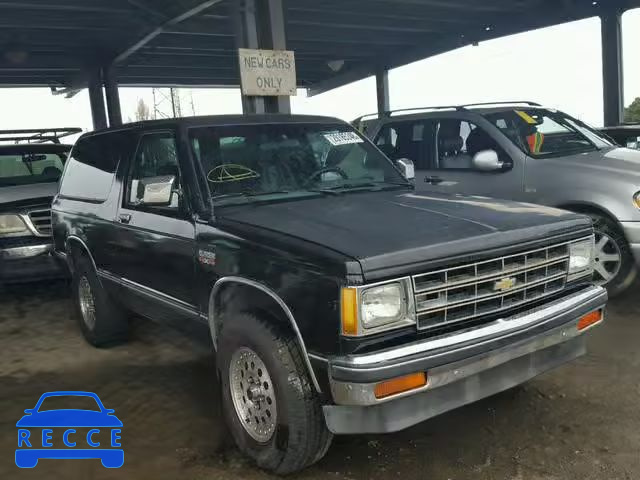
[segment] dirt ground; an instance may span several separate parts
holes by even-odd
[[[107,350],[95,350],[84,342],[70,314],[70,304],[64,282],[45,285],[14,287],[0,294],[0,479],[218,479],[263,479],[272,477],[248,464],[230,444],[218,409],[214,371],[208,354],[170,330],[136,319],[130,344]],[[606,324],[592,332],[588,357],[535,379],[524,386],[430,420],[404,432],[383,436],[373,435],[336,438],[327,456],[319,463],[290,479],[386,479],[473,480],[640,479],[640,302],[635,299],[636,285],[627,296],[610,303]],[[42,393],[55,390],[84,390],[97,392],[107,408],[114,408],[124,425],[121,433],[126,462],[121,469],[104,469],[98,460],[41,460],[34,470],[18,470],[13,461],[18,436],[15,424],[26,408],[32,408]]]

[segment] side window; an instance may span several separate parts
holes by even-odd
[[[81,138],[72,149],[60,188],[60,194],[67,197],[101,202],[106,200],[109,194],[119,162],[130,151],[126,132],[99,134]]]
[[[138,145],[127,179],[125,202],[125,206],[132,208],[148,209],[163,213],[179,212],[184,208],[181,190],[181,178],[178,160],[176,139],[172,132],[160,132],[141,135]],[[160,185],[169,192],[169,200],[166,204],[149,206],[145,204],[145,190],[149,184]]]
[[[439,122],[437,129],[437,160],[439,169],[474,170],[473,159],[476,154],[485,150],[492,150],[496,152],[501,160],[507,164],[511,163],[503,149],[499,145],[484,129],[468,121],[456,119],[444,119]]]
[[[407,158],[413,161],[416,169],[424,170],[434,168],[434,155],[433,132],[432,123],[426,120],[419,121],[391,123],[384,126],[379,133],[375,142],[378,147],[392,160],[396,160],[402,158]]]

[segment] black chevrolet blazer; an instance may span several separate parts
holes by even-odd
[[[89,342],[99,347],[125,340],[129,310],[198,334],[211,344],[217,358],[225,417],[239,448],[264,468],[280,473],[293,472],[322,458],[334,434],[396,431],[462,405],[512,387],[585,353],[584,332],[602,319],[607,293],[590,283],[593,259],[592,227],[587,217],[546,207],[475,197],[417,194],[412,186],[412,163],[404,158],[395,166],[377,148],[347,124],[332,118],[301,116],[218,116],[144,122],[82,136],[72,150],[52,212],[55,250],[70,268],[80,328]]]

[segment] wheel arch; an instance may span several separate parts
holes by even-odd
[[[240,292],[239,298],[258,298],[257,302],[248,309],[242,307],[242,311],[251,311],[269,315],[287,328],[294,334],[313,384],[317,392],[322,393],[303,339],[292,312],[285,302],[277,293],[260,283],[243,277],[229,276],[218,279],[210,292],[208,306],[208,321],[214,348],[217,349],[217,333],[219,329],[219,323],[225,308],[222,304],[222,297],[225,292]],[[234,306],[229,307],[233,310]]]
[[[608,209],[600,205],[586,202],[570,202],[568,203],[564,203],[557,205],[557,208],[588,215],[589,214],[597,214],[603,216],[612,221],[623,231],[622,227],[616,216]]]
[[[89,259],[96,273],[98,272],[95,261],[87,245],[82,239],[74,235],[69,235],[65,241],[65,247],[67,254],[67,263],[72,274],[74,270],[74,264],[77,255],[84,255]]]

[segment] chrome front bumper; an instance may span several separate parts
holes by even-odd
[[[400,430],[447,411],[515,386],[543,372],[579,357],[585,352],[583,330],[578,330],[577,323],[582,316],[592,311],[604,308],[607,298],[606,291],[602,287],[592,286],[533,310],[496,321],[484,326],[375,353],[328,359],[331,390],[335,404],[323,407],[328,428],[334,433],[380,433]],[[425,387],[382,399],[375,399],[374,388],[378,382],[416,372],[427,372],[428,382]]]
[[[16,283],[64,277],[66,273],[59,262],[53,257],[53,246],[50,240],[40,239],[33,239],[38,241],[26,245],[6,246],[0,249],[0,283]]]

